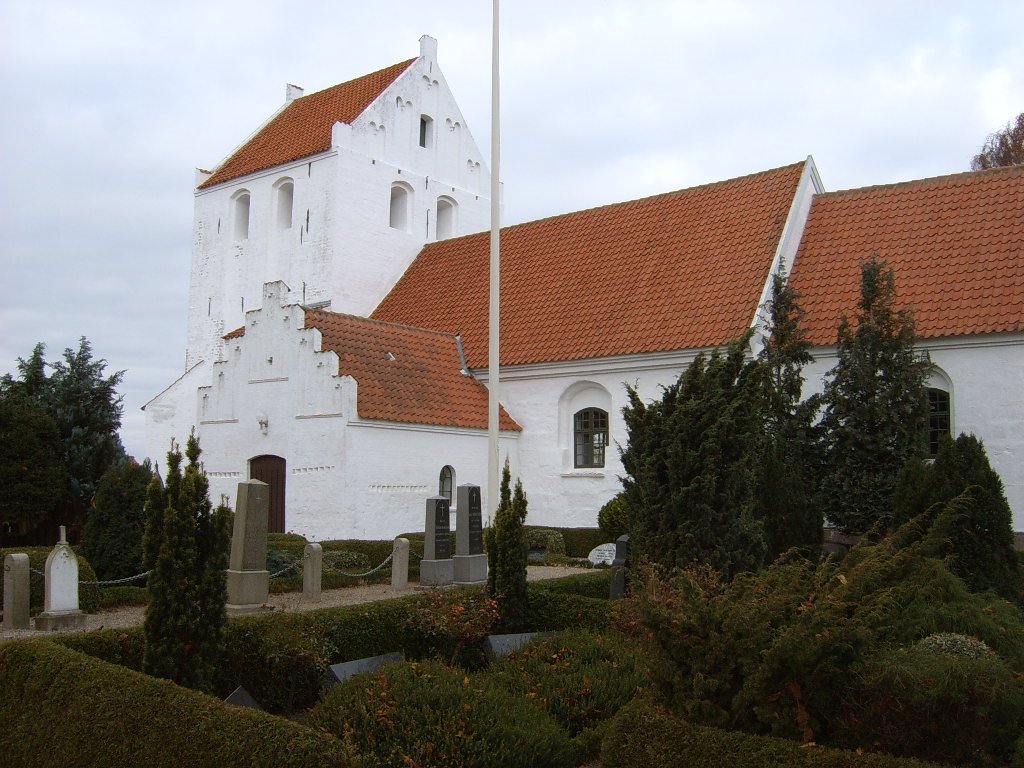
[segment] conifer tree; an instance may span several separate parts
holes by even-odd
[[[665,388],[661,399],[645,406],[634,388],[626,386],[630,403],[623,411],[628,433],[628,444],[621,457],[627,474],[623,482],[631,514],[631,547],[634,552],[668,568],[706,562],[728,578],[742,571],[756,569],[764,561],[765,545],[762,523],[755,518],[755,483],[762,446],[762,404],[761,363],[743,359],[749,335],[734,342],[724,354],[716,350],[710,357],[699,355],[675,383]]]
[[[844,316],[838,330],[838,363],[828,374],[823,399],[823,468],[819,497],[831,523],[849,533],[863,533],[879,525],[884,531],[892,528],[893,496],[899,474],[908,460],[923,453],[927,411],[925,381],[930,362],[926,356],[914,351],[914,323],[909,309],[895,309],[895,277],[892,269],[874,255],[861,265],[861,294],[858,312],[853,323]]]
[[[798,302],[798,296],[782,274],[773,275],[769,321],[760,356],[763,365],[765,438],[756,495],[756,515],[763,523],[767,549],[767,560],[771,561],[790,548],[795,547],[812,556],[821,548],[823,515],[813,499],[811,479],[816,465],[814,429],[813,424],[819,405],[817,396],[801,402],[804,379],[802,368],[814,360],[802,324],[803,311]]]
[[[524,525],[527,514],[527,500],[520,479],[516,483],[514,493],[510,493],[511,478],[509,464],[506,459],[502,475],[499,507],[496,513],[489,554],[488,593],[497,601],[501,618],[500,623],[504,629],[519,629],[524,625],[528,611],[527,574],[528,545],[525,534]]]
[[[147,507],[150,526],[147,531],[144,548],[151,572],[149,580],[150,598],[144,624],[146,643],[143,664],[147,674],[172,680],[183,686],[210,691],[221,652],[223,627],[226,621],[226,570],[230,511],[223,505],[211,512],[206,475],[198,461],[200,453],[198,441],[193,433],[186,445],[187,464],[182,472],[182,455],[175,445],[167,455],[167,484],[161,488],[158,477],[150,484]]]
[[[896,525],[906,522],[938,504],[944,505],[957,498],[962,513],[952,524],[947,562],[953,572],[960,576],[973,592],[991,590],[1010,600],[1020,602],[1020,567],[1014,547],[1012,515],[1000,477],[991,467],[983,443],[974,436],[961,434],[956,440],[944,440],[933,463],[919,459],[910,461],[902,472],[896,495]]]
[[[146,525],[145,505],[148,487],[154,476],[149,459],[140,464],[129,458],[124,458],[111,466],[100,480],[94,502],[87,516],[82,535],[83,553],[92,565],[99,578],[104,580],[123,579],[140,573],[143,569],[142,543]]]

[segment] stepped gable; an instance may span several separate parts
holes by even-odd
[[[234,153],[206,180],[197,188],[204,189],[252,173],[313,155],[331,149],[333,125],[338,122],[349,124],[353,121],[416,60],[411,59],[387,68],[294,100],[286,105]]]
[[[895,270],[898,306],[912,306],[917,334],[921,338],[953,337],[974,334],[1024,331],[1024,165],[823,194],[814,198],[791,278],[805,311],[806,328],[814,344],[835,344],[841,314],[855,315],[860,295],[860,263],[875,253]]]
[[[751,325],[805,164],[801,163],[740,178],[503,228],[501,235],[501,364],[529,364],[726,345]],[[428,244],[373,314],[374,318],[462,334],[470,367],[481,368],[487,365],[489,234],[479,234]]]
[[[358,383],[357,407],[360,418],[418,424],[486,429],[488,420],[488,390],[479,381],[462,372],[456,339],[452,335],[322,310],[304,310],[306,328],[318,328],[322,336],[321,351],[334,351],[339,359],[339,375],[351,375]],[[499,416],[501,429],[521,431],[521,427],[501,407]]]

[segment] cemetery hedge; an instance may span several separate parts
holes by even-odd
[[[0,548],[0,564],[8,554],[24,553],[29,555],[30,568],[40,572],[44,572],[46,560],[53,547],[26,547]],[[30,610],[33,615],[43,610],[45,592],[44,577],[32,572],[30,579]],[[79,594],[80,609],[86,612],[94,612],[100,605],[100,588],[95,585],[80,583]],[[90,563],[82,554],[78,545],[71,548],[75,553],[78,561],[80,582],[96,581],[97,577]],[[3,574],[0,568],[0,593],[3,587]]]
[[[569,594],[592,598],[605,600],[609,598],[610,591],[611,569],[602,569],[586,573],[562,578],[534,582],[534,589],[564,594]]]
[[[0,647],[0,747],[5,764],[43,766],[142,766],[146,768],[215,767],[234,765],[305,768],[312,765],[351,766],[360,764],[335,737],[258,711],[233,708],[203,694],[77,653],[54,643],[32,640],[11,642]]]
[[[417,632],[410,620],[416,606],[423,604],[424,595],[412,595],[398,599],[298,613],[275,613],[238,617],[229,621],[224,631],[225,660],[214,683],[215,691],[223,697],[242,684],[267,711],[292,712],[308,708],[319,694],[319,680],[328,665],[401,650],[408,659],[421,659],[435,656],[437,639]],[[611,601],[553,591],[532,582],[529,586],[530,610],[523,630],[559,630],[572,627],[605,628],[610,623]],[[141,671],[143,648],[142,630],[138,627],[61,635],[46,640],[107,661]]]
[[[715,768],[719,766],[742,766],[746,768],[924,768],[928,766],[939,768],[939,764],[875,753],[863,753],[822,747],[780,738],[761,736],[697,725],[671,715],[644,699],[639,698],[623,709],[611,723],[602,743],[601,768],[675,768],[683,765],[695,768]]]
[[[566,553],[570,558],[587,558],[590,552],[599,545],[608,542],[607,536],[597,527],[582,527],[578,528],[551,528],[561,533],[565,543]]]

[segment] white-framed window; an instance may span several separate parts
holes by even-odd
[[[413,194],[411,188],[403,182],[396,182],[392,184],[390,196],[390,209],[389,224],[391,228],[408,231],[410,226],[412,198]]]
[[[449,238],[455,235],[457,224],[457,203],[452,199],[445,196],[437,198],[436,217],[436,239],[440,240]]]
[[[283,178],[274,183],[275,201],[275,221],[278,229],[290,229],[292,225],[294,198],[294,181],[290,178]]]
[[[574,413],[574,468],[605,468],[605,449],[608,444],[608,412],[599,408],[586,408]]]
[[[570,474],[605,469],[608,465],[607,447],[611,444],[611,422],[612,400],[609,391],[599,383],[586,380],[576,382],[566,388],[559,399],[559,445],[562,455],[562,471]]]
[[[250,209],[251,196],[249,191],[245,189],[237,190],[232,196],[231,203],[232,237],[236,240],[247,240],[249,235]]]

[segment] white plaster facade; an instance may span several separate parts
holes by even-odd
[[[260,309],[247,312],[244,336],[227,339],[224,358],[213,365],[209,384],[194,389],[200,442],[212,500],[226,497],[232,504],[238,482],[249,479],[249,461],[258,456],[276,456],[286,460],[285,528],[313,539],[381,539],[423,529],[426,498],[438,494],[441,470],[447,465],[455,471],[454,484],[471,483],[486,486],[487,430],[430,426],[360,419],[357,410],[358,384],[351,376],[339,376],[337,354],[321,350],[321,333],[315,328],[303,328],[304,312],[300,305],[288,304],[288,287],[279,281],[265,286]],[[505,431],[499,446],[516,463],[518,434]]]

